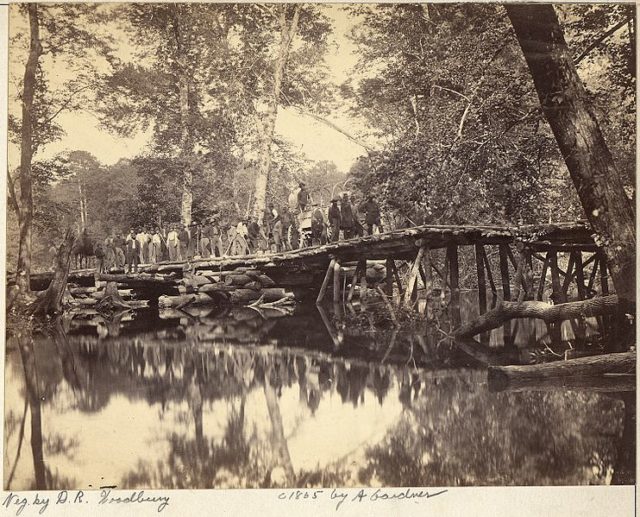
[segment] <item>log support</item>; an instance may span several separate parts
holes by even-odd
[[[511,298],[510,288],[509,271],[509,248],[507,244],[499,244],[499,252],[500,268],[502,284],[503,296],[503,300],[510,300]]]
[[[475,244],[475,252],[478,286],[478,295],[479,313],[482,314],[486,312],[487,308],[486,277],[485,277],[484,248],[482,244]]]
[[[323,300],[330,281],[333,275],[335,263],[337,259],[333,258],[330,263],[328,267],[316,301],[317,304],[320,304]]]
[[[420,267],[425,250],[425,247],[420,247],[411,268],[406,290],[404,294],[404,306],[408,308],[411,307],[414,290],[415,290]]]
[[[549,266],[551,270],[552,286],[552,293],[551,298],[554,303],[562,303],[562,288],[560,282],[560,273],[558,265],[558,261],[557,250],[547,252],[547,258],[549,261]]]
[[[341,267],[339,259],[336,258],[334,262],[333,273],[333,303],[340,303],[340,279]]]

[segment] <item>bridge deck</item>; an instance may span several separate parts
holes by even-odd
[[[518,241],[525,242],[534,251],[579,249],[583,251],[596,251],[591,228],[580,221],[540,225],[512,226],[483,225],[463,226],[427,225],[398,230],[285,252],[254,255],[194,259],[189,263],[195,269],[227,270],[242,266],[259,268],[272,271],[279,270],[284,274],[288,271],[307,271],[316,274],[323,274],[332,257],[338,257],[343,263],[365,259],[372,260],[392,259],[401,260],[413,260],[418,246],[426,246],[433,250],[453,245],[458,246],[480,244],[487,245],[506,244]],[[164,262],[159,264],[139,266],[139,272],[154,273],[182,272],[186,262]],[[70,271],[70,281],[94,276],[94,269]],[[52,273],[33,273],[32,284],[48,283]]]

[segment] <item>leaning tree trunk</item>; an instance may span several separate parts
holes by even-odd
[[[266,204],[266,193],[271,163],[271,148],[274,132],[281,91],[281,86],[292,42],[297,30],[300,11],[300,7],[297,3],[293,7],[293,16],[290,22],[287,21],[286,15],[289,10],[289,6],[285,5],[273,7],[281,10],[280,17],[281,39],[277,57],[274,65],[273,82],[267,109],[262,115],[255,114],[256,123],[259,140],[259,165],[255,183],[255,195],[252,214],[257,220],[261,225]]]
[[[21,139],[20,186],[19,231],[20,235],[18,258],[16,273],[16,285],[21,293],[26,293],[30,291],[31,245],[33,209],[31,170],[32,166],[33,145],[34,99],[36,84],[36,76],[39,58],[42,52],[39,31],[38,4],[27,4],[30,29],[30,47],[23,80]]]
[[[619,313],[624,306],[616,294],[603,297],[597,297],[582,301],[553,305],[540,301],[508,302],[502,301],[497,304],[495,308],[485,313],[473,320],[465,323],[456,329],[453,334],[457,338],[470,337],[499,327],[509,320],[516,318],[537,318],[549,323],[571,319],[613,314]]]
[[[506,9],[532,75],[542,107],[560,148],[586,214],[604,249],[610,264],[614,285],[619,297],[635,302],[635,251],[634,214],[632,206],[624,190],[621,177],[603,137],[572,59],[571,53],[567,46],[553,6],[542,4],[507,4]]]
[[[62,298],[67,284],[67,280],[69,272],[71,253],[75,243],[75,234],[69,228],[66,232],[64,239],[58,250],[56,258],[56,269],[53,277],[46,291],[42,294],[28,307],[27,312],[36,315],[52,315],[62,313]]]

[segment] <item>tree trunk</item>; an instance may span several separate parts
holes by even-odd
[[[611,295],[602,297],[597,297],[582,301],[552,305],[545,302],[534,301],[520,302],[499,302],[495,308],[473,320],[462,325],[453,332],[456,338],[473,336],[501,326],[505,322],[515,318],[537,318],[549,323],[563,320],[619,313],[625,307],[617,295]]]
[[[184,53],[184,48],[182,37],[178,10],[180,6],[174,5],[173,26],[175,41],[177,49],[179,104],[180,114],[180,130],[179,153],[183,163],[182,182],[181,215],[181,220],[182,224],[187,226],[191,224],[191,217],[193,197],[192,192],[192,185],[193,175],[191,167],[191,163],[192,142],[189,121],[189,97],[190,85],[187,59]]]
[[[62,299],[67,283],[69,272],[71,253],[75,243],[75,235],[71,229],[67,229],[64,239],[58,250],[56,258],[56,269],[52,280],[47,289],[33,302],[29,306],[27,312],[36,315],[52,315],[62,313]]]
[[[266,193],[271,163],[271,148],[274,132],[281,91],[281,86],[292,42],[296,32],[300,13],[300,7],[297,3],[293,5],[293,17],[288,23],[286,15],[290,8],[288,4],[273,7],[280,10],[280,18],[281,38],[278,53],[274,67],[272,89],[267,104],[267,110],[261,115],[255,114],[256,124],[259,137],[259,165],[255,182],[255,194],[252,214],[261,225],[266,204]]]
[[[620,173],[605,142],[596,119],[590,108],[587,96],[572,60],[571,54],[567,46],[553,6],[541,4],[507,4],[506,9],[532,75],[541,105],[557,141],[581,201],[585,213],[604,248],[610,264],[614,283],[618,296],[631,301],[635,301],[635,252],[634,213],[631,203],[624,190]]]
[[[534,365],[516,366],[490,366],[488,372],[488,381],[490,386],[497,390],[506,388],[511,381],[526,382],[544,381],[553,378],[565,378],[597,376],[605,374],[635,374],[636,356],[635,352],[630,352],[600,355],[568,360],[563,360]]]
[[[30,29],[30,46],[28,59],[26,64],[23,82],[22,106],[21,145],[20,176],[20,207],[19,228],[20,236],[17,268],[16,273],[16,284],[20,292],[27,294],[30,290],[31,247],[33,209],[31,167],[32,156],[34,151],[33,137],[34,109],[33,105],[36,85],[36,75],[39,58],[42,52],[39,33],[38,4],[27,4]]]

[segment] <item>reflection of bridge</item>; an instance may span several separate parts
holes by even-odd
[[[359,282],[363,287],[367,285],[366,260],[386,260],[386,292],[391,295],[395,284],[408,306],[415,298],[419,284],[429,291],[435,280],[454,294],[460,289],[459,253],[465,253],[465,247],[473,247],[481,313],[487,309],[487,287],[495,293],[500,286],[506,299],[522,297],[542,299],[547,276],[550,272],[553,295],[557,301],[565,300],[570,284],[575,283],[580,298],[587,298],[599,290],[604,294],[608,293],[607,270],[604,255],[595,244],[589,227],[582,223],[559,223],[543,225],[509,226],[421,226],[285,252],[250,256],[220,257],[194,260],[189,264],[197,271],[221,271],[244,267],[259,269],[271,277],[279,287],[320,287],[321,299],[329,285],[333,285],[334,301],[342,298],[341,290],[350,284],[349,297],[353,296],[354,288]],[[176,262],[141,266],[140,272],[155,274],[159,279],[163,275],[172,275],[172,279],[180,279],[186,263]],[[70,272],[69,281],[80,285],[94,285],[94,273],[91,269]],[[411,261],[413,265],[406,283],[402,285],[395,264],[396,260]],[[50,274],[32,274],[32,288],[44,289],[51,279]],[[541,262],[542,270],[535,287],[533,258]],[[492,247],[498,247],[497,260],[492,260]],[[560,259],[558,254],[568,254],[568,262]],[[130,283],[140,280],[133,274]],[[583,259],[583,252],[592,255]]]

